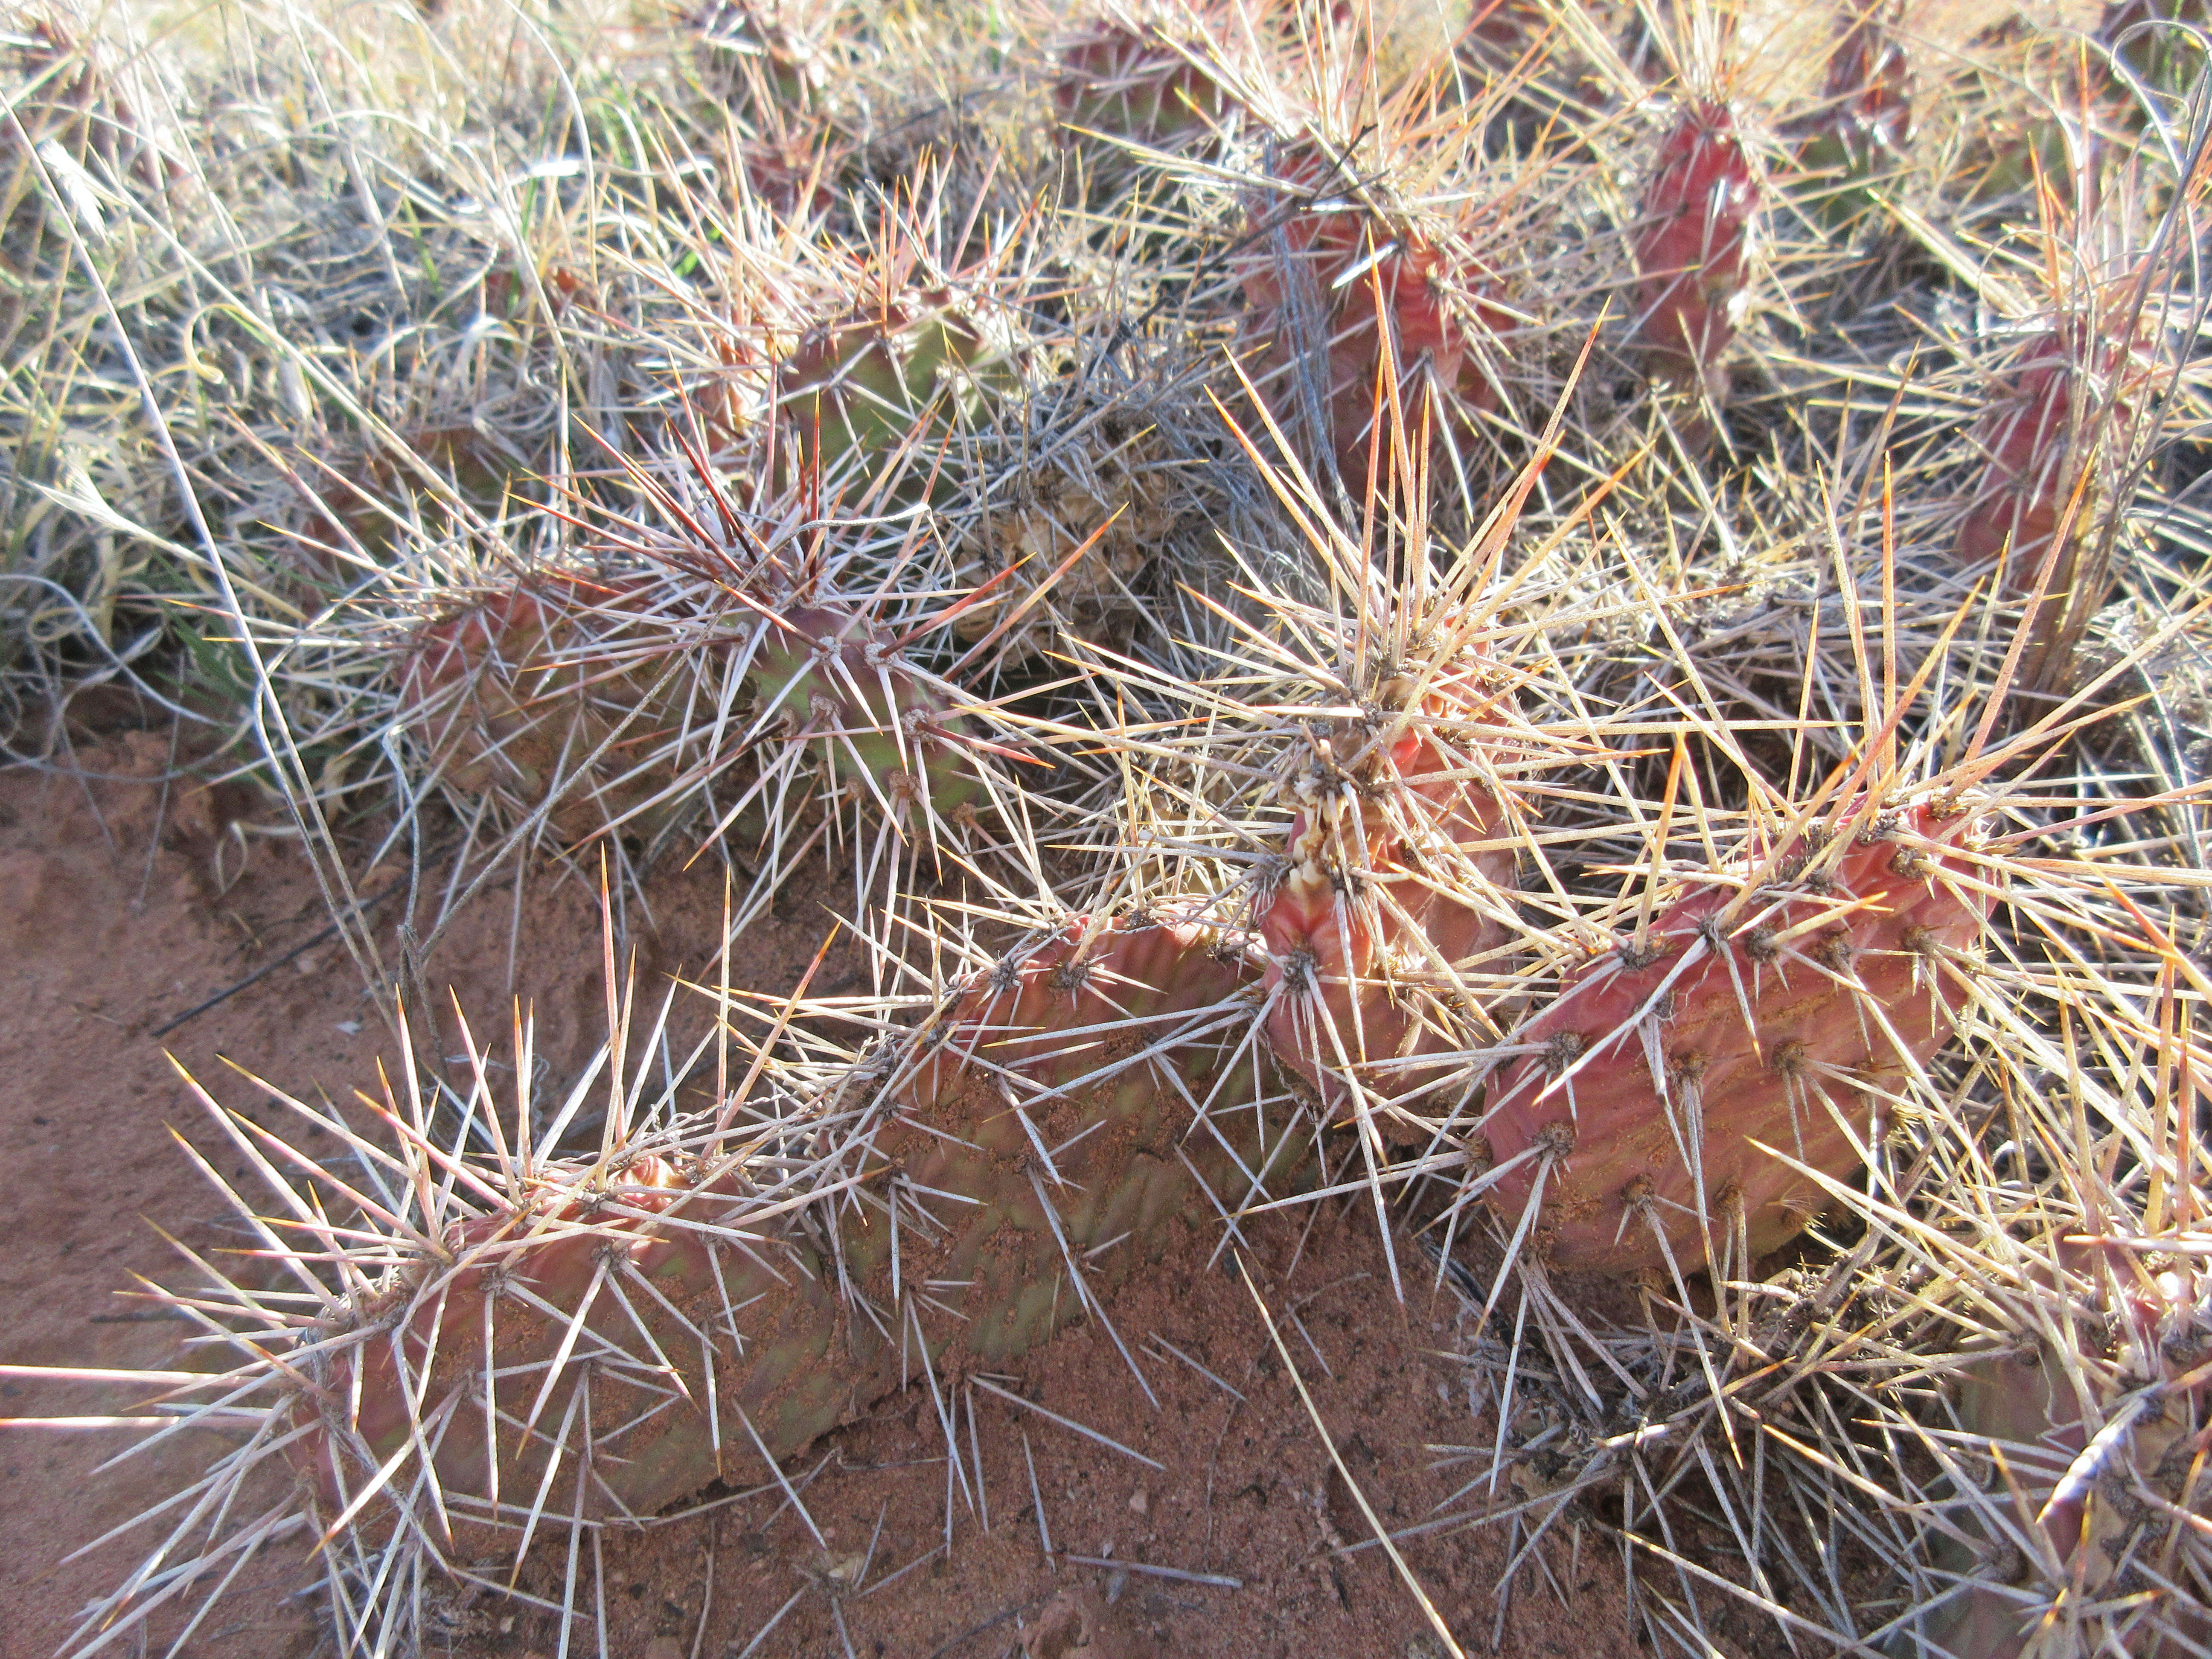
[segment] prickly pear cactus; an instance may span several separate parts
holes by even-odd
[[[929,823],[976,803],[986,793],[980,762],[987,750],[953,709],[951,689],[927,677],[899,652],[886,631],[852,611],[794,606],[760,625],[742,659],[746,705],[752,713],[752,731],[805,751],[799,763],[814,775],[820,794],[864,792],[894,821]],[[779,763],[763,759],[762,773],[772,775]]]
[[[1813,202],[1822,221],[1840,229],[1865,215],[1874,206],[1875,185],[1900,168],[1911,133],[1912,110],[1905,50],[1895,36],[1896,20],[1878,0],[1845,14],[1829,56],[1820,106],[1792,126],[1801,166],[1819,181]]]
[[[952,709],[952,692],[905,659],[887,631],[854,612],[814,605],[730,605],[696,586],[642,574],[602,579],[550,572],[497,586],[416,631],[398,666],[399,719],[428,752],[430,773],[468,813],[488,806],[502,823],[527,823],[541,815],[552,839],[570,844],[612,828],[649,835],[711,803],[721,828],[758,839],[821,800],[848,797],[869,802],[896,822],[927,823],[981,799],[982,750]]]
[[[1471,415],[1498,408],[1501,341],[1516,325],[1495,276],[1448,227],[1407,214],[1377,212],[1371,191],[1355,189],[1319,141],[1306,138],[1285,148],[1271,169],[1272,186],[1255,194],[1248,245],[1233,263],[1242,287],[1254,378],[1278,420],[1291,426],[1316,420],[1342,479],[1355,493],[1395,471],[1394,459],[1377,434],[1421,430],[1425,417],[1432,434]]]
[[[1053,90],[1054,112],[1062,128],[1073,135],[1094,134],[1154,148],[1178,149],[1200,143],[1215,131],[1231,103],[1220,79],[1205,63],[1203,41],[1179,41],[1158,22],[1106,17],[1061,39],[1052,52],[1060,72]]]
[[[1655,374],[1682,386],[1703,387],[1717,397],[1724,386],[1719,362],[1733,340],[1748,298],[1749,265],[1759,203],[1759,182],[1731,108],[1722,101],[1704,99],[1686,104],[1661,143],[1653,175],[1645,189],[1634,241],[1638,271],[1637,339]]]
[[[546,573],[497,586],[421,627],[408,643],[397,670],[399,720],[427,752],[428,775],[464,805],[487,804],[507,823],[525,822],[541,813],[552,839],[574,843],[606,827],[657,814],[685,764],[679,730],[688,694],[713,665],[709,656],[652,635],[647,584],[636,578],[604,580],[575,574]]]
[[[2007,585],[2015,592],[2027,590],[2069,512],[2072,536],[2084,535],[2091,525],[2109,466],[2100,466],[2100,454],[2125,448],[2130,429],[2140,412],[2154,362],[2140,325],[2130,330],[2121,318],[2075,311],[2022,341],[1996,384],[1977,434],[1977,447],[1989,458],[1987,467],[1960,522],[1956,548],[1962,562],[2004,557]]]
[[[2028,623],[2021,667],[2026,684],[2040,690],[2057,690],[2070,671],[2075,641],[2106,598],[2110,578],[2106,506],[2124,486],[2122,476],[2140,434],[2156,360],[2147,330],[2123,297],[2094,295],[2018,345],[2008,368],[1995,380],[1974,442],[1988,463],[1959,523],[1955,555],[1965,564],[1996,561],[2003,592],[2037,601]]]
[[[1529,1217],[1538,1245],[1557,1266],[1625,1272],[1671,1262],[1684,1271],[1731,1261],[1738,1272],[1797,1235],[1826,1204],[1822,1189],[1784,1159],[1842,1179],[1856,1171],[1886,1096],[1949,1041],[1992,899],[1971,860],[1972,814],[1954,805],[1921,802],[1881,811],[1864,801],[1843,814],[1834,835],[1811,831],[1782,857],[1712,875],[1608,953],[1570,975],[1552,1002],[1514,1036],[1511,1057],[1494,1073],[1474,1132],[1486,1143],[1490,1166],[1475,1184],[1510,1228]]]
[[[2197,1651],[2212,1633],[2194,1537],[2212,1500],[2202,1448],[2212,1426],[2212,1286],[2199,1266],[2117,1238],[2101,1243],[2063,1242],[2017,1285],[1995,1293],[2017,1318],[2017,1346],[1960,1368],[1954,1413],[1968,1441],[1954,1457],[1965,1488],[1948,1506],[1955,1525],[1933,1535],[1934,1601],[1892,1645],[1899,1655],[1946,1653],[1960,1659],[2024,1659],[2030,1655],[2108,1651],[2162,1659]],[[1986,1471],[1978,1490],[1963,1478],[1972,1468]],[[1978,1440],[2003,1459],[1974,1457]]]
[[[1314,1082],[1330,1107],[1415,1093],[1428,1079],[1409,1060],[1464,1042],[1456,1016],[1469,997],[1460,968],[1502,945],[1518,858],[1510,798],[1515,745],[1510,693],[1483,658],[1471,653],[1446,667],[1413,668],[1384,681],[1364,712],[1315,735],[1284,789],[1297,810],[1280,856],[1262,872],[1252,915],[1266,956],[1267,1031],[1279,1059]]]
[[[426,1242],[412,1263],[340,1308],[293,1369],[294,1462],[307,1474],[325,1525],[404,1512],[427,1528],[433,1508],[452,1521],[459,1547],[519,1550],[539,1519],[648,1514],[714,1479],[788,1455],[882,1395],[933,1369],[1004,1365],[1079,1316],[1164,1244],[1176,1217],[1214,1213],[1195,1196],[1201,1178],[1231,1207],[1291,1173],[1304,1131],[1229,1109],[1255,1097],[1230,1070],[1249,1017],[1249,973],[1235,943],[1188,919],[1139,914],[1113,921],[1075,915],[1042,946],[977,977],[916,1031],[797,1093],[782,1080],[585,1164],[557,1162],[471,1173],[481,1212]],[[1192,1102],[1212,1120],[1194,1133]]]
[[[784,461],[799,480],[875,480],[896,465],[919,477],[929,477],[945,438],[973,417],[988,392],[1012,386],[1018,376],[1017,353],[1007,322],[982,298],[948,286],[884,292],[836,319],[809,329],[781,363],[776,375],[776,425]]]

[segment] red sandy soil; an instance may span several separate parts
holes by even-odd
[[[1112,1451],[978,1387],[951,1394],[971,1480],[981,1447],[981,1503],[952,1494],[936,1408],[926,1388],[893,1397],[788,1467],[822,1541],[775,1491],[707,1493],[705,1509],[583,1550],[581,1605],[619,1659],[734,1659],[787,1601],[789,1612],[754,1651],[885,1659],[1121,1659],[1158,1655],[1424,1659],[1443,1652],[1413,1594],[1378,1548],[1235,1269],[1213,1263],[1212,1229],[1191,1231],[1109,1312],[1146,1371],[1155,1407],[1098,1327],[1078,1327],[1024,1366],[1011,1391],[1121,1443]],[[376,1061],[395,1047],[351,960],[335,945],[313,951],[156,1042],[152,1030],[319,931],[327,912],[304,854],[280,836],[234,833],[281,820],[252,791],[175,774],[167,732],[112,731],[79,740],[69,771],[0,770],[0,1129],[24,1178],[8,1190],[0,1260],[0,1364],[175,1368],[187,1328],[127,1298],[137,1274],[183,1285],[193,1276],[150,1223],[201,1251],[245,1243],[227,1203],[174,1145],[172,1126],[228,1176],[246,1173],[163,1053],[258,1121],[300,1135],[224,1059],[309,1098],[377,1090]],[[1395,1300],[1370,1213],[1310,1212],[1255,1233],[1255,1276],[1346,1467],[1387,1528],[1420,1522],[1481,1468],[1436,1449],[1487,1445],[1491,1428],[1468,1408],[1456,1300]],[[188,1480],[222,1448],[212,1431],[173,1436],[99,1475],[95,1466],[148,1434],[9,1427],[0,1442],[0,1659],[46,1659],[64,1644],[84,1602],[118,1582],[149,1540],[138,1538],[65,1564],[62,1558]],[[516,994],[533,1006],[554,1081],[586,1059],[605,1026],[597,898],[580,883],[550,872],[532,881],[511,988],[506,894],[477,902],[433,961],[482,1033],[498,1030]],[[1496,1652],[1593,1659],[1634,1651],[1618,1552],[1595,1527],[1561,1528],[1517,1579]],[[300,1545],[289,1545],[188,1639],[188,1655],[292,1659],[329,1650]],[[1492,1524],[1411,1539],[1406,1565],[1468,1652],[1490,1652],[1509,1531]],[[656,925],[641,938],[641,987],[706,961],[720,927],[720,874],[659,870],[647,885]],[[737,954],[761,991],[787,991],[813,957],[841,890],[826,871],[795,882]],[[489,1599],[447,1604],[441,1640],[465,1655],[552,1659],[556,1616]],[[134,1412],[145,1391],[0,1377],[0,1416]],[[522,1570],[524,1589],[558,1596],[562,1553],[539,1548]],[[1712,1631],[1726,1651],[1764,1650],[1747,1618],[1724,1613]],[[815,988],[855,967],[833,952]],[[1162,1350],[1164,1340],[1217,1375],[1217,1383]],[[588,1623],[569,1650],[593,1651]]]

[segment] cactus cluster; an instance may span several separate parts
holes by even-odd
[[[270,1091],[323,1159],[237,1112],[214,1118],[276,1200],[265,1217],[211,1164],[282,1297],[195,1255],[204,1285],[166,1295],[234,1364],[176,1386],[252,1431],[160,1528],[153,1561],[87,1615],[80,1655],[159,1624],[207,1565],[297,1534],[319,1539],[347,1658],[434,1645],[414,1592],[437,1573],[507,1583],[557,1534],[572,1554],[722,1481],[755,1480],[903,1388],[955,1443],[946,1379],[1007,1371],[1079,1319],[1120,1341],[1111,1296],[1185,1231],[1242,1243],[1273,1210],[1352,1198],[1405,1303],[1457,1289],[1475,1474],[1438,1526],[1504,1528],[1515,1583],[1574,1526],[1608,1529],[1655,1645],[1718,1651],[1714,1594],[1808,1646],[1956,1659],[2201,1647],[2212,1579],[2204,1483],[2203,955],[2201,508],[2189,449],[2154,455],[2158,421],[2196,418],[2195,168],[2169,98],[2124,155],[2103,106],[2058,112],[2069,175],[2015,188],[1997,175],[2048,44],[1999,38],[1929,52],[1887,6],[1850,6],[1792,78],[1697,9],[1622,19],[1572,3],[1490,6],[1409,69],[1413,24],[1381,6],[1120,9],[1009,35],[904,11],[727,3],[691,15],[667,87],[583,94],[514,180],[447,167],[496,206],[422,239],[421,294],[384,226],[354,274],[420,310],[370,347],[302,346],[257,383],[319,387],[320,422],[258,416],[234,478],[220,419],[169,451],[180,477],[222,477],[234,522],[160,540],[184,611],[221,619],[268,763],[315,857],[344,866],[335,802],[380,847],[459,848],[448,891],[597,865],[649,893],[659,849],[728,873],[708,1067],[620,1008],[598,1069],[548,1109],[529,1054],[418,1055],[391,993],[399,1058],[373,1128]],[[821,994],[744,986],[750,926],[817,848],[852,878],[833,915],[866,968]],[[301,547],[271,548],[297,454],[397,454],[408,466],[364,467]],[[534,410],[527,489],[463,475],[500,410]],[[274,1468],[300,1491],[241,1534],[237,1504]],[[206,257],[207,325],[260,303]],[[405,368],[336,391],[346,349]]]
[[[1001,1367],[1086,1313],[1154,1251],[1201,1182],[1225,1205],[1297,1173],[1300,1134],[1204,1106],[1237,1060],[1219,1029],[1238,1004],[1241,964],[1208,926],[1168,914],[1136,913],[1116,920],[1077,915],[947,997],[910,1031],[838,1066],[770,1073],[702,1119],[629,1127],[584,1162],[514,1147],[498,1182],[479,1178],[409,1264],[329,1310],[288,1371],[284,1441],[324,1522],[359,1516],[378,1534],[432,1534],[458,1557],[522,1553],[546,1517],[645,1516],[743,1466],[776,1462],[931,1368]]]
[[[343,1524],[356,1545],[453,1561],[525,1552],[547,1526],[646,1516],[753,1458],[775,1462],[918,1376],[1013,1360],[1079,1316],[1111,1322],[1103,1298],[1176,1224],[1291,1200],[1334,1158],[1325,1126],[1348,1119],[1378,1196],[1395,1148],[1440,1120],[1466,1154],[1420,1161],[1428,1172],[1464,1166],[1451,1212],[1478,1198],[1560,1269],[1748,1264],[1796,1237],[1824,1206],[1807,1183],[1846,1179],[1866,1158],[1875,1103],[1903,1093],[1950,1035],[1988,916],[1987,886],[1967,875],[1974,816],[1948,799],[1890,806],[1857,797],[1752,865],[1695,883],[1600,967],[1565,973],[1539,1011],[1514,1024],[1517,878],[1543,778],[1570,747],[1529,719],[1476,562],[1443,588],[1349,616],[1274,601],[1277,626],[1333,626],[1360,665],[1352,706],[1240,702],[1241,749],[1218,731],[1249,678],[1237,670],[1184,691],[1215,707],[1208,764],[1235,795],[1255,772],[1292,811],[1246,878],[1203,895],[1205,859],[1116,913],[1068,915],[852,1054],[766,1050],[746,1083],[706,1113],[653,1121],[616,1112],[593,1158],[526,1141],[479,1166],[441,1214],[403,1220],[403,1262],[335,1293],[280,1370],[271,1421],[325,1528]],[[751,653],[752,672],[829,720],[866,657],[826,613],[794,611]],[[1320,1103],[1314,1115],[1267,1109],[1283,1085]],[[886,721],[873,765],[916,733]],[[799,1004],[777,1020],[870,1018]]]

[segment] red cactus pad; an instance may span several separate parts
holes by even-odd
[[[1272,169],[1273,178],[1298,192],[1272,191],[1253,206],[1254,237],[1235,265],[1246,304],[1247,335],[1261,348],[1254,373],[1279,419],[1297,400],[1295,367],[1303,352],[1321,350],[1329,442],[1343,479],[1356,487],[1366,480],[1379,405],[1377,390],[1387,339],[1408,422],[1418,422],[1425,386],[1452,393],[1462,412],[1494,410],[1499,398],[1482,349],[1512,331],[1515,321],[1500,300],[1498,279],[1476,259],[1410,221],[1384,220],[1352,202],[1303,198],[1324,189],[1339,170],[1316,145],[1306,143],[1285,152]],[[1322,333],[1317,340],[1299,337],[1301,303]]]
[[[444,786],[464,796],[501,799],[516,814],[551,804],[547,821],[557,839],[575,841],[641,806],[665,788],[675,775],[656,755],[677,716],[671,692],[655,689],[666,659],[649,663],[614,642],[623,627],[616,612],[645,590],[640,579],[601,582],[574,574],[550,574],[526,577],[420,629],[398,669],[400,716],[428,747],[434,772]]]
[[[1840,1179],[1858,1167],[1875,1103],[1943,1045],[1966,993],[1964,974],[1991,903],[1959,850],[1970,832],[1970,816],[1921,804],[1874,817],[1862,805],[1844,845],[1806,846],[1779,866],[1796,878],[1750,889],[1751,870],[1729,872],[1667,908],[1640,938],[1571,974],[1551,1006],[1521,1030],[1515,1057],[1492,1076],[1479,1128],[1492,1157],[1484,1195],[1514,1225],[1535,1204],[1537,1235],[1559,1266],[1626,1272],[1672,1261],[1687,1270],[1734,1245],[1756,1257],[1788,1243],[1825,1205],[1820,1188],[1756,1142]]]
[[[1656,373],[1680,382],[1718,386],[1718,361],[1733,338],[1744,306],[1759,191],[1753,164],[1727,105],[1709,101],[1688,104],[1660,147],[1656,171],[1645,191],[1634,246],[1639,271],[1638,340]]]
[[[2052,328],[2026,341],[1997,384],[1976,437],[1990,462],[1958,531],[1957,556],[1971,563],[2007,554],[2007,584],[2015,592],[2026,592],[2104,438],[2128,431],[2138,411],[2152,365],[2146,342],[2125,340],[2119,319],[2073,313],[2063,316]],[[2077,530],[2087,526],[2094,501],[2094,475],[2075,520]],[[2063,588],[2066,572],[2063,558],[2053,589]]]
[[[1515,879],[1517,849],[1500,769],[1509,758],[1510,695],[1498,690],[1475,663],[1432,678],[1417,696],[1403,678],[1382,687],[1382,713],[1345,722],[1334,737],[1320,738],[1290,790],[1300,805],[1279,866],[1256,906],[1255,925],[1267,953],[1267,1035],[1277,1056],[1315,1083],[1333,1108],[1359,1090],[1367,1098],[1407,1094],[1418,1080],[1404,1061],[1458,1043],[1442,1036],[1440,1015],[1462,996],[1452,967],[1498,948],[1506,937],[1502,915]]]
[[[1418,424],[1426,387],[1449,392],[1456,400],[1449,425],[1457,428],[1469,415],[1497,410],[1500,392],[1480,346],[1498,343],[1516,326],[1488,274],[1469,267],[1455,272],[1443,248],[1409,231],[1350,283],[1334,310],[1328,354],[1328,411],[1340,475],[1356,489],[1391,470],[1389,456],[1375,454],[1376,422],[1387,405],[1380,386],[1385,325],[1395,349],[1394,367],[1408,426]],[[1454,276],[1474,281],[1469,292],[1454,294]]]
[[[1103,21],[1060,44],[1056,53],[1061,71],[1053,94],[1056,114],[1064,127],[1158,147],[1211,134],[1228,107],[1228,97],[1218,77],[1155,26]]]
[[[1176,1215],[1213,1211],[1193,1189],[1201,1178],[1232,1205],[1300,1156],[1295,1134],[1264,1140],[1252,1113],[1228,1113],[1194,1135],[1187,1100],[1206,1098],[1235,1059],[1242,958],[1194,919],[1073,917],[1038,949],[979,976],[920,1032],[864,1060],[811,1100],[769,1101],[767,1084],[719,1139],[708,1119],[683,1125],[626,1160],[536,1165],[509,1200],[449,1231],[435,1250],[355,1304],[293,1369],[297,1438],[289,1451],[328,1522],[379,1468],[404,1468],[367,1522],[406,1503],[433,1536],[450,1517],[459,1548],[513,1552],[516,1536],[462,1529],[483,1519],[647,1515],[720,1476],[749,1478],[915,1377],[926,1366],[995,1368],[1044,1341],[1166,1244]],[[428,1460],[440,1492],[434,1520],[416,1460]],[[816,1158],[819,1172],[788,1187],[789,1170]]]

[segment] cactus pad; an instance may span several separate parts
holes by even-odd
[[[1263,878],[1254,921],[1267,954],[1267,1033],[1279,1058],[1316,1083],[1332,1108],[1356,1095],[1387,1097],[1407,1092],[1411,1082],[1401,1063],[1418,1054],[1459,1046],[1449,1011],[1465,995],[1455,967],[1501,945],[1503,900],[1514,885],[1517,854],[1502,768],[1512,702],[1477,658],[1421,682],[1405,675],[1384,682],[1372,707],[1327,736],[1316,735],[1285,787],[1298,810],[1280,859]]]
[[[429,1531],[434,1509],[465,1549],[525,1546],[537,1518],[648,1514],[720,1475],[788,1455],[928,1368],[1006,1364],[1079,1316],[1165,1243],[1165,1229],[1193,1205],[1194,1173],[1234,1204],[1296,1158],[1297,1132],[1267,1139],[1226,1068],[1249,1017],[1239,951],[1194,921],[1139,915],[1115,921],[1074,916],[1040,947],[977,977],[917,1031],[878,1049],[811,1093],[684,1123],[587,1164],[543,1163],[376,1289],[333,1310],[322,1337],[295,1364],[294,1462],[307,1474],[325,1523],[393,1516]]]
[[[1752,161],[1727,104],[1699,100],[1686,106],[1661,144],[1655,170],[1645,192],[1634,245],[1639,272],[1638,338],[1656,373],[1677,383],[1720,391],[1719,361],[1734,337],[1747,299],[1748,269],[1760,193]]]
[[[1961,853],[1971,817],[1925,804],[1876,814],[1863,805],[1832,843],[1810,836],[1788,857],[1721,876],[1670,905],[1640,934],[1569,975],[1553,1001],[1516,1035],[1515,1056],[1493,1074],[1479,1127],[1492,1162],[1481,1181],[1491,1205],[1515,1222],[1534,1206],[1535,1234],[1557,1265],[1626,1272],[1672,1261],[1686,1270],[1734,1246],[1738,1270],[1796,1237],[1824,1206],[1818,1188],[1783,1158],[1840,1177],[1856,1170],[1881,1100],[1949,1039],[1990,901]]]

